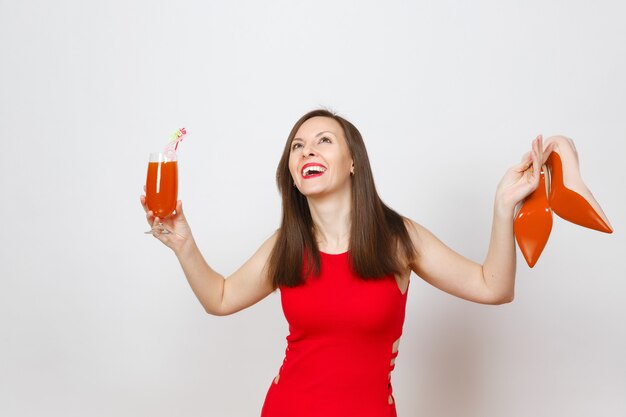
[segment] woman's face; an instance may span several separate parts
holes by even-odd
[[[353,163],[341,125],[334,119],[326,117],[313,117],[302,124],[291,143],[291,148],[289,160],[289,170],[296,186],[303,195],[309,197],[326,195],[339,190],[349,191],[351,183],[350,176],[353,169]]]

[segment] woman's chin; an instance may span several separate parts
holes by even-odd
[[[325,194],[324,190],[313,188],[306,188],[299,191],[306,197],[309,198],[313,198],[321,196]]]

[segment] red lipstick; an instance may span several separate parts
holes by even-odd
[[[321,164],[312,162],[304,165],[301,170],[301,174],[305,180],[306,179],[315,178],[323,175],[327,168]]]

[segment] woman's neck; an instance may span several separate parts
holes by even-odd
[[[351,221],[350,217],[351,209],[351,197],[349,193],[345,193],[341,198],[336,197],[321,199],[309,198],[308,203],[315,229],[314,233],[320,250],[329,253],[339,253],[347,251],[349,246]]]

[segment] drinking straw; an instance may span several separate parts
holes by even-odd
[[[183,127],[175,132],[170,136],[170,140],[166,146],[164,153],[169,159],[173,159],[176,154],[177,148],[179,143],[183,140],[187,133],[186,129]]]
[[[184,127],[176,131],[172,136],[172,140],[176,141],[175,142],[175,149],[176,151],[179,143],[180,142],[181,142],[186,134],[187,133],[185,128]]]

